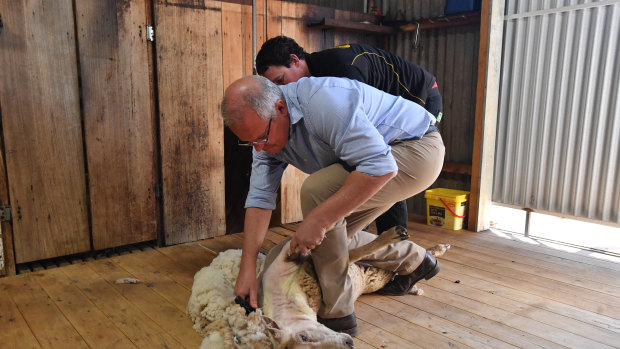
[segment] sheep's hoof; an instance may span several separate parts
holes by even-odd
[[[407,229],[401,226],[396,226],[394,228],[400,239],[401,240],[405,240],[409,238],[409,235]]]
[[[422,288],[421,288],[416,285],[414,285],[409,291],[408,293],[410,294],[419,296],[423,294],[424,292]]]
[[[450,248],[451,247],[450,244],[439,244],[432,247],[427,250],[433,257],[438,257],[444,255]]]
[[[286,260],[288,262],[292,262],[297,264],[301,264],[310,258],[311,254],[309,253],[304,253],[296,252],[287,255]]]
[[[401,226],[395,226],[390,229],[382,233],[381,236],[386,235],[390,240],[401,241],[405,240],[409,238],[409,235],[407,229]]]

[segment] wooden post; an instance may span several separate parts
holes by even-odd
[[[472,171],[468,230],[481,231],[489,228],[490,220],[488,216],[492,192],[495,147],[497,116],[501,63],[501,50],[503,27],[504,0],[483,0],[481,14],[480,45],[478,63],[478,78],[476,102],[474,145],[472,157]]]

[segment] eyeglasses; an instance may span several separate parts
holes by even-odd
[[[269,136],[271,123],[273,119],[270,119],[269,121],[267,130],[264,139],[257,141],[250,142],[240,141],[239,139],[238,144],[240,146],[253,146],[265,144],[269,141]]]

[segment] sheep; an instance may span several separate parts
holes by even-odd
[[[352,338],[348,334],[337,333],[317,322],[316,314],[321,302],[320,288],[311,263],[307,258],[301,263],[292,261],[288,253],[289,241],[282,248],[275,260],[263,274],[263,280],[270,280],[262,284],[262,307],[246,316],[245,310],[234,302],[233,290],[239,269],[241,250],[228,250],[219,254],[208,267],[204,267],[195,275],[194,284],[188,306],[188,312],[194,323],[194,328],[205,337],[200,348],[353,348]],[[406,230],[393,228],[381,235],[368,245],[349,251],[350,268],[348,272],[352,281],[355,300],[362,294],[374,292],[391,280],[393,273],[383,270],[353,263],[385,246],[408,237]],[[450,245],[438,245],[428,250],[435,256],[443,255]],[[260,254],[257,264],[257,274],[259,274],[266,256]],[[413,294],[421,294],[421,290],[417,289]]]

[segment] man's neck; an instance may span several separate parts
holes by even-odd
[[[307,60],[300,60],[300,63],[305,77],[310,77],[311,75],[311,71],[310,73],[309,67],[306,61]]]

